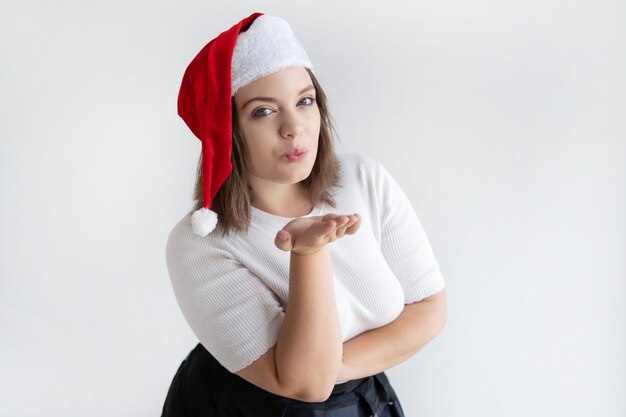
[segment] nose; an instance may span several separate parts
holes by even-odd
[[[286,112],[288,113],[283,113],[283,117],[281,123],[280,130],[280,134],[283,138],[290,139],[296,139],[300,137],[304,130],[303,124],[297,115],[292,112]]]

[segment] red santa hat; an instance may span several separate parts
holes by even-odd
[[[232,171],[231,159],[232,141],[232,116],[231,99],[239,89],[262,77],[286,67],[303,66],[313,70],[312,64],[303,48],[294,35],[288,23],[283,19],[256,12],[222,33],[203,47],[188,66],[184,74],[178,97],[178,113],[193,133],[202,142],[202,172],[204,207],[193,212],[191,221],[194,233],[200,236],[205,236],[216,228],[218,217],[211,209],[212,200]]]

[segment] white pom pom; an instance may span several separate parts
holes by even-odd
[[[200,209],[193,212],[191,220],[193,232],[198,235],[203,237],[215,229],[218,220],[217,215],[218,214],[204,207]]]

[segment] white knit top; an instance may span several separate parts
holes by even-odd
[[[191,212],[184,216],[170,232],[166,248],[166,261],[176,299],[187,322],[204,347],[229,371],[234,372],[250,364],[275,344],[288,306],[290,253],[278,249],[274,243],[276,233],[293,218],[276,216],[252,207],[252,220],[247,234],[234,232],[222,237],[218,229],[204,237],[193,234],[190,220]],[[396,319],[406,304],[417,302],[443,289],[445,284],[427,236],[408,198],[387,170],[376,160],[368,156],[356,154],[339,154],[341,182],[332,192],[338,207],[317,206],[307,216],[329,213],[348,214],[359,213],[362,219],[360,229],[353,235],[347,235],[330,244],[336,303],[344,342],[368,330],[380,327]]]

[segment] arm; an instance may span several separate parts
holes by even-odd
[[[311,252],[298,247],[292,254],[289,274],[290,288],[289,308],[285,309],[277,296],[260,277],[243,264],[229,251],[220,247],[219,236],[209,234],[201,241],[192,231],[190,222],[181,222],[169,235],[166,250],[166,261],[176,299],[187,322],[204,347],[228,370],[255,385],[272,393],[305,401],[317,401],[332,390],[341,364],[342,340],[339,331],[329,249],[325,247],[305,256],[301,254]],[[293,220],[294,224],[305,223],[299,238],[313,236],[325,245],[351,230],[343,217],[338,221],[322,221],[317,218]],[[307,228],[307,221],[314,224]],[[356,218],[347,217],[354,223]]]
[[[308,397],[313,401],[320,402],[328,398],[333,388],[341,365],[342,339],[335,298],[329,246],[325,246],[316,253],[305,255],[291,254],[289,289],[289,304],[276,346],[276,367],[280,383],[286,386],[297,387],[301,396]]]
[[[275,394],[308,402],[323,402],[330,396],[341,366],[342,340],[335,300],[329,247],[325,246],[316,253],[305,255],[291,254],[289,286],[289,305],[275,345],[251,364],[235,373],[239,376],[260,387]]]
[[[294,219],[278,232],[275,241],[277,248],[291,251],[289,277],[289,305],[274,346],[250,365],[235,372],[240,376],[268,391],[307,402],[322,402],[329,398],[341,367],[343,341],[336,304],[330,250],[326,245],[347,234],[353,234],[360,228],[360,215],[329,215]]]
[[[365,332],[344,343],[344,353],[338,381],[353,379],[376,374],[408,359],[420,350],[442,330],[446,320],[445,284],[426,232],[410,201],[395,179],[377,160],[366,156],[361,160],[369,173],[367,177],[373,191],[371,195],[378,211],[378,222],[372,223],[378,227],[380,248],[389,266],[402,286],[405,298],[403,311],[394,321],[382,327]]]
[[[411,304],[406,304],[402,313],[392,322],[382,327],[365,332],[344,343],[342,367],[336,381],[351,380],[376,374],[392,367],[408,359],[418,352],[430,341],[439,334],[445,325],[447,317],[447,300],[444,288],[437,293],[418,302]]]

